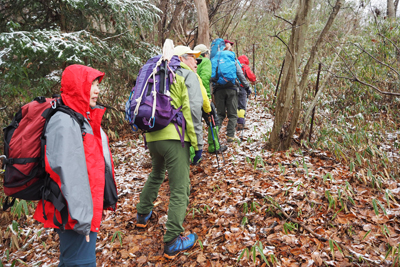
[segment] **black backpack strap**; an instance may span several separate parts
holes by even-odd
[[[47,219],[45,208],[45,201],[49,201],[53,204],[55,211],[58,210],[61,216],[61,223],[57,218],[56,213],[54,211],[53,222],[61,231],[65,231],[65,226],[68,221],[68,208],[67,203],[57,183],[51,179],[48,173],[45,178],[45,184],[43,188],[42,196],[43,204],[43,215],[46,221]],[[84,137],[84,119],[83,115],[78,113],[74,111],[70,108],[62,103],[61,99],[55,99],[54,106],[52,103],[52,108],[47,109],[42,115],[46,120],[41,137],[42,154],[40,159],[44,168],[45,162],[44,148],[46,143],[45,134],[48,123],[50,119],[55,113],[59,111],[67,114],[71,116],[79,125],[81,129],[82,135]]]
[[[56,182],[54,182],[47,173],[45,180],[45,185],[43,188],[42,196],[43,204],[43,214],[46,221],[47,217],[45,211],[45,205],[44,201],[50,201],[53,205],[55,210],[59,210],[61,217],[61,222],[59,222],[56,216],[56,212],[54,212],[53,223],[60,228],[60,230],[64,231],[66,223],[68,222],[68,209],[66,201],[59,187]]]
[[[36,157],[38,158],[15,158],[17,159],[11,158],[7,158],[5,161],[4,159],[4,164],[8,165],[19,164],[24,164],[38,162],[40,161],[40,157]]]
[[[11,202],[8,200],[12,198],[8,197],[7,198],[6,196],[5,201],[3,204],[3,211],[6,211],[8,208],[13,206],[15,202],[15,199],[17,198],[13,197]]]
[[[59,111],[63,112],[69,115],[74,119],[76,120],[79,125],[80,125],[81,129],[83,129],[84,121],[84,116],[81,114],[76,112],[67,106],[62,104],[58,104],[57,109],[56,107],[56,112]]]
[[[66,206],[65,208],[60,211],[61,218],[61,222],[59,222],[56,216],[56,214],[54,211],[53,222],[62,232],[65,231],[65,226],[68,221],[68,210]]]

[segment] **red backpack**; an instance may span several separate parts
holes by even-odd
[[[56,209],[60,211],[63,223],[59,223],[57,219],[53,218],[56,225],[62,228],[68,220],[68,214],[66,202],[57,183],[52,180],[46,172],[44,158],[46,140],[44,136],[48,122],[53,115],[59,111],[68,114],[80,124],[83,133],[84,117],[63,104],[60,98],[53,98],[37,97],[31,102],[23,106],[15,115],[11,123],[4,130],[4,144],[5,160],[3,161],[4,177],[4,193],[14,199],[10,202],[8,197],[3,205],[4,211],[13,205],[16,198],[27,200],[44,200],[52,202]]]

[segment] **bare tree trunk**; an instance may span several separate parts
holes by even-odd
[[[285,147],[290,147],[290,143],[296,129],[297,123],[300,115],[301,107],[301,101],[304,94],[305,89],[309,79],[308,78],[310,71],[311,67],[314,63],[319,48],[323,42],[324,38],[328,33],[339,11],[344,0],[337,0],[336,4],[324,28],[320,34],[319,37],[314,45],[311,50],[310,56],[304,69],[300,83],[298,91],[300,95],[300,105],[296,106],[293,110],[293,114],[291,118],[290,126],[288,132],[288,138],[284,141]]]
[[[270,139],[270,147],[276,150],[287,150],[290,146],[300,116],[302,99],[308,80],[309,74],[319,48],[323,42],[323,40],[329,31],[342,5],[344,0],[337,0],[336,4],[325,26],[316,42],[312,48],[306,65],[304,68],[300,84],[297,82],[297,68],[300,57],[301,57],[304,44],[304,38],[308,25],[308,16],[311,11],[312,3],[304,3],[303,12],[301,9],[302,5],[300,2],[300,7],[294,23],[293,24],[292,34],[285,60],[289,60],[291,66],[284,67],[284,73],[282,87],[278,97],[275,120]],[[291,75],[287,74],[287,71],[292,71]],[[290,106],[293,100],[293,107]]]
[[[395,9],[394,0],[387,0],[387,17],[390,18],[394,18],[396,15]]]
[[[209,36],[210,38],[209,27],[209,21],[207,5],[205,0],[196,0],[194,1],[196,6],[198,18],[198,34],[197,43],[200,44],[205,44],[207,47],[210,41]]]
[[[275,118],[273,127],[270,138],[270,147],[275,150],[285,150],[289,148],[291,139],[287,134],[285,129],[288,125],[288,120],[291,110],[292,102],[294,101],[294,109],[297,109],[301,107],[301,102],[299,89],[297,81],[297,69],[299,65],[299,59],[302,54],[309,23],[309,17],[312,7],[312,0],[300,0],[298,10],[293,25],[292,32],[285,58],[286,63],[283,71],[282,86],[278,96],[275,114]]]
[[[396,16],[398,8],[399,0],[395,0],[394,3],[394,8],[395,16]]]
[[[161,47],[163,46],[164,40],[166,37],[164,36],[168,13],[167,12],[169,0],[165,0],[160,2],[161,5],[159,7],[162,12],[162,17],[158,25],[159,34],[157,34],[161,37],[158,41]]]

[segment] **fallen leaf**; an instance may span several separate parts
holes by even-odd
[[[319,265],[317,266],[321,266],[323,262],[323,261],[320,256],[320,253],[318,251],[314,251],[311,255],[311,256],[314,261],[315,262]]]
[[[206,261],[207,260],[203,253],[200,253],[197,257],[197,259],[196,259],[198,263],[201,263]]]
[[[146,263],[147,261],[147,257],[146,256],[142,256],[138,258],[137,261],[139,263]]]

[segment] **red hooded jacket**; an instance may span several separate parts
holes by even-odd
[[[83,134],[78,123],[68,115],[62,112],[58,112],[52,116],[46,129],[45,169],[59,186],[63,195],[67,202],[69,217],[65,229],[71,229],[80,234],[88,235],[90,231],[99,232],[103,209],[115,209],[117,198],[116,186],[114,176],[114,168],[107,136],[101,128],[101,120],[106,108],[99,106],[90,108],[90,93],[92,82],[100,76],[99,83],[105,74],[90,67],[79,65],[71,65],[63,71],[61,83],[61,97],[64,104],[85,117]],[[60,222],[62,218],[51,202],[45,202],[46,220],[43,214],[43,202],[39,201],[34,218],[43,223],[46,228],[58,228],[53,221],[54,211]]]
[[[244,73],[246,78],[252,83],[256,81],[256,76],[251,70],[249,66],[249,61],[246,55],[243,55],[238,57],[239,62],[242,64],[242,68],[243,72]]]

